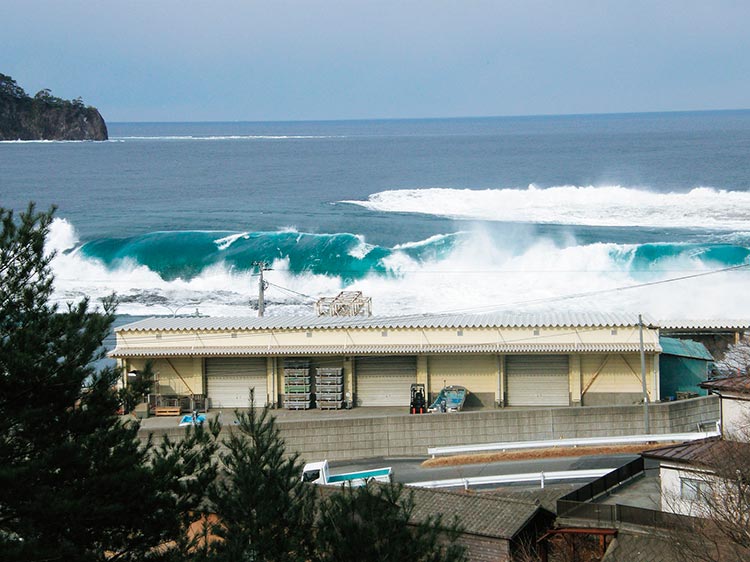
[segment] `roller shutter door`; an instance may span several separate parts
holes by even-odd
[[[267,401],[267,385],[266,358],[207,358],[205,362],[207,385],[207,394],[212,408],[247,408],[249,404],[249,388],[255,388],[255,406],[265,406]]]
[[[399,356],[397,357],[365,357],[357,358],[355,364],[356,388],[357,403],[361,406],[401,406],[408,408],[410,401],[410,385],[416,381],[416,357]]]
[[[567,355],[538,356],[530,355],[528,356],[506,356],[507,392],[507,401],[509,406],[569,406],[569,360]]]

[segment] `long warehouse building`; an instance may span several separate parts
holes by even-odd
[[[482,315],[428,315],[397,317],[275,317],[253,318],[205,317],[151,318],[122,326],[116,330],[116,347],[109,355],[117,359],[124,375],[138,372],[151,360],[157,379],[156,393],[167,395],[204,395],[212,408],[247,408],[250,388],[254,389],[255,404],[283,406],[301,372],[311,376],[300,388],[312,395],[323,393],[328,382],[338,383],[343,406],[409,406],[411,384],[422,383],[432,398],[446,385],[464,385],[470,392],[466,405],[479,407],[612,405],[637,403],[643,400],[640,351],[642,335],[646,364],[646,385],[650,401],[659,401],[659,329],[647,321],[641,330],[636,315],[590,313],[550,313],[530,314],[502,313]],[[315,381],[315,373],[329,375],[329,379]]]

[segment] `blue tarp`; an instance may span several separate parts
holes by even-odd
[[[700,383],[708,378],[710,365],[714,359],[702,343],[689,340],[661,337],[660,344],[663,350],[659,358],[660,380],[660,395],[662,400],[675,399],[678,392],[694,393],[700,395],[706,395],[707,391],[699,387]]]
[[[713,357],[702,343],[691,340],[687,340],[665,337],[660,337],[659,342],[663,350],[662,354],[703,360],[708,361],[714,361]]]

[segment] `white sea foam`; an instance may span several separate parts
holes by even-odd
[[[750,192],[718,190],[706,187],[698,187],[686,192],[661,193],[619,186],[584,187],[562,186],[543,189],[531,185],[525,189],[501,189],[479,190],[436,188],[384,191],[372,195],[365,201],[343,201],[377,211],[428,214],[456,219],[600,226],[636,226],[653,227],[731,229],[750,229]]]
[[[439,234],[430,237],[424,240],[413,242],[409,242],[401,244],[395,245],[392,249],[397,250],[412,249],[421,248],[437,242],[440,242],[455,236],[454,234]],[[463,234],[461,233],[455,233],[458,234]]]
[[[519,228],[510,235],[502,235],[476,227],[460,237],[449,254],[429,261],[419,261],[398,250],[382,261],[389,275],[372,275],[347,285],[338,277],[290,272],[288,260],[276,260],[264,277],[271,283],[266,294],[267,314],[311,313],[314,299],[334,295],[342,289],[360,290],[373,299],[374,312],[379,315],[419,314],[433,312],[475,312],[537,308],[559,310],[593,310],[643,312],[662,319],[684,317],[687,310],[693,317],[712,317],[722,310],[731,310],[733,316],[750,315],[750,292],[746,291],[750,270],[741,270],[662,284],[643,285],[668,279],[698,274],[727,266],[707,262],[687,253],[661,259],[644,272],[632,272],[629,260],[637,246],[599,243],[578,246],[573,240],[560,243],[534,238]],[[75,301],[86,295],[94,301],[115,292],[122,298],[118,312],[140,315],[198,312],[213,315],[254,315],[259,279],[252,271],[239,271],[223,264],[212,266],[193,279],[166,281],[147,267],[125,260],[112,270],[76,251],[58,252],[52,264],[56,277],[54,298],[59,301]],[[59,219],[50,232],[49,243],[57,249],[67,249],[76,239],[71,224]]]
[[[213,241],[219,250],[225,250],[231,246],[235,242],[240,239],[249,239],[249,232],[243,232],[224,237]]]
[[[350,249],[347,253],[352,257],[359,259],[363,259],[373,250],[374,246],[366,242],[364,236],[357,235],[358,244]]]
[[[112,137],[111,140],[122,141],[213,141],[236,140],[303,140],[318,139],[347,138],[343,136],[319,135],[224,135],[206,136],[184,135],[168,135],[166,136],[122,136]]]

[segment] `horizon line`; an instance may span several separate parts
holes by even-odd
[[[199,120],[193,121],[171,120],[155,120],[133,121],[113,120],[108,122],[114,124],[166,124],[189,123],[331,123],[358,122],[387,121],[436,121],[484,119],[526,119],[560,117],[564,118],[573,117],[633,116],[640,115],[684,114],[707,113],[749,112],[750,108],[699,109],[687,110],[639,111],[612,112],[572,113],[555,114],[551,113],[504,115],[433,117],[381,117],[326,119],[279,119],[257,120],[248,119],[226,120]]]

